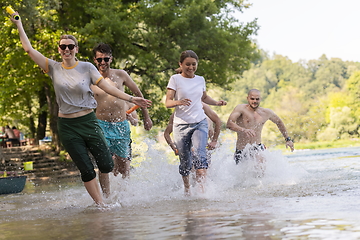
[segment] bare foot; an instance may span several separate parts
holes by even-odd
[[[185,188],[184,190],[184,194],[186,198],[187,197],[191,196],[190,189],[189,188]]]

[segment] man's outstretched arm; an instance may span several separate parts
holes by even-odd
[[[294,146],[293,142],[289,136],[286,128],[285,125],[281,119],[273,112],[272,111],[272,115],[269,119],[276,124],[279,130],[282,134],[286,142],[286,147],[290,147],[291,151],[294,151]]]

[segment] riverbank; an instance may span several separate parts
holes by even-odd
[[[27,146],[20,146],[8,148],[1,148],[0,165],[0,170],[4,176],[4,172],[11,174],[14,176],[21,175],[27,176],[28,180],[35,181],[52,181],[65,178],[79,178],[79,172],[72,161],[65,161],[51,151],[51,148],[46,146],[40,146],[31,145]],[[30,163],[29,168],[24,167]]]
[[[339,148],[352,147],[360,147],[360,139],[349,139],[347,140],[328,141],[320,142],[301,142],[297,143],[297,142],[294,143],[296,151],[297,150],[304,150],[311,149],[311,150],[318,149],[316,150],[323,149]],[[286,150],[286,149],[285,145],[279,145],[274,148],[277,149],[282,150]]]

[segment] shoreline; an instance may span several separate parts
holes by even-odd
[[[339,148],[356,147],[360,147],[360,139],[351,139],[347,140],[342,140],[323,142],[314,142],[304,143],[300,142],[298,143],[294,142],[295,150],[313,150],[326,149]],[[283,145],[278,145],[273,148],[275,149],[283,151],[287,151],[286,147]]]

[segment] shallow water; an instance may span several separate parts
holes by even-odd
[[[225,143],[213,153],[211,168],[209,168],[205,194],[199,194],[195,185],[191,197],[184,197],[182,182],[177,165],[169,164],[167,154],[157,148],[155,143],[148,141],[149,149],[145,155],[146,161],[132,171],[130,180],[126,181],[118,177],[111,176],[112,195],[107,201],[108,207],[104,209],[96,208],[80,181],[45,184],[36,184],[28,182],[22,194],[0,195],[0,239],[181,239],[351,239],[360,239],[360,148],[348,148],[312,151],[301,151],[284,155],[279,151],[265,150],[264,176],[254,169],[254,160],[235,165],[230,143]]]

